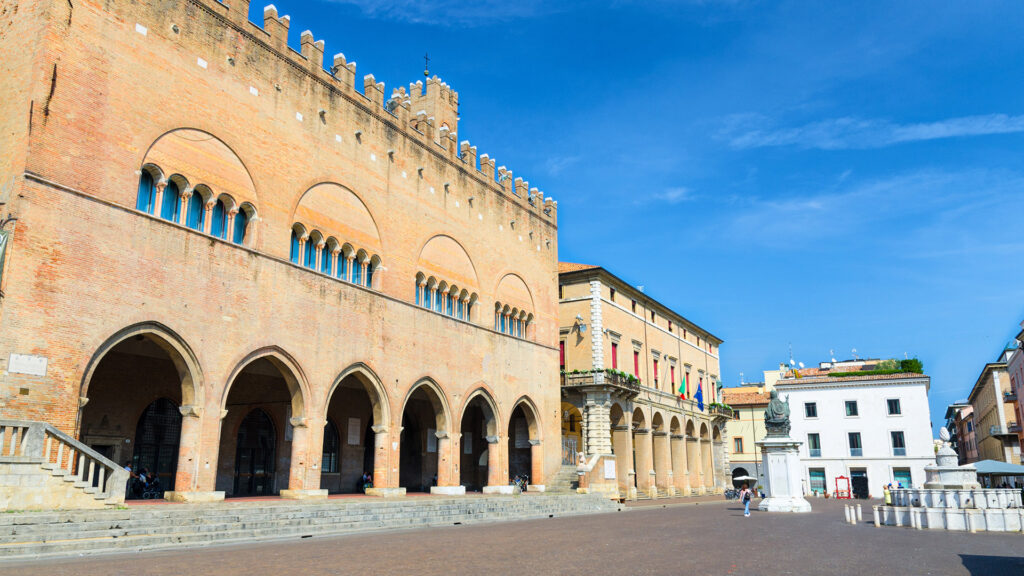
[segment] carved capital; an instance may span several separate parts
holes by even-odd
[[[499,436],[495,435],[491,436],[486,436],[485,439],[488,444],[497,444],[499,441]]]
[[[89,397],[80,396],[79,399],[79,406],[80,408],[84,408],[89,401]]]
[[[293,417],[289,419],[289,422],[293,428],[303,428],[307,427],[308,419],[303,417]]]
[[[234,216],[238,214],[239,210],[237,207],[235,208],[233,208],[228,211],[228,215],[233,217]]]
[[[185,406],[180,406],[179,411],[183,417],[189,417],[200,418],[203,412],[203,408],[201,406],[193,405],[189,405]]]
[[[228,414],[228,410],[224,409],[220,411],[220,419],[223,420]]]
[[[529,442],[531,446],[537,446],[541,445],[541,440],[537,439],[530,439]]]
[[[449,435],[447,431],[443,430],[440,430],[435,432],[435,436],[439,439],[445,439],[449,438]]]
[[[383,434],[387,432],[387,426],[381,425],[373,425],[375,426],[371,426],[371,430],[376,434]]]

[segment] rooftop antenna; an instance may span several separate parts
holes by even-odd
[[[739,373],[740,379],[740,381],[741,387],[744,383],[744,373],[742,372]]]
[[[851,352],[855,360],[859,360],[859,358],[857,354],[857,349],[855,348],[853,348]]]
[[[835,357],[834,349],[830,349],[830,353],[831,361],[833,364],[837,362],[836,358]]]
[[[424,57],[425,63],[425,68],[423,73],[425,77],[429,77],[429,63],[430,59],[428,53],[425,53]]]

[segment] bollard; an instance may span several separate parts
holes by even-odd
[[[965,511],[965,519],[967,526],[968,531],[971,533],[976,533],[975,525],[973,519],[973,514],[970,513],[970,511]]]
[[[876,504],[873,508],[873,513],[874,525],[876,528],[881,526],[879,508]]]
[[[861,523],[863,522],[863,518],[862,505],[858,503],[856,506],[856,519],[857,523]]]
[[[844,506],[845,519],[847,523],[851,523],[851,512],[850,507],[851,506],[848,505]]]
[[[916,510],[912,510],[914,528],[918,530],[922,530],[922,522],[921,518],[920,511]]]

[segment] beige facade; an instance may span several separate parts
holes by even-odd
[[[574,464],[581,453],[584,489],[623,497],[699,494],[722,490],[729,476],[725,426],[731,418],[731,411],[719,404],[719,348],[721,340],[598,266],[560,263],[559,308],[563,411],[563,422],[581,421],[580,432],[563,437],[563,464]],[[699,389],[706,405],[704,411],[699,410],[694,397]]]
[[[766,429],[764,421],[764,413],[769,398],[765,383],[760,383],[734,388],[727,388],[723,390],[724,403],[731,407],[734,413],[734,419],[729,425],[729,436],[728,449],[731,477],[751,476],[759,479],[762,471],[760,450],[755,442],[765,439]],[[749,481],[750,486],[755,486],[761,482]],[[744,482],[735,482],[740,485]]]
[[[999,362],[986,364],[975,384],[968,399],[972,407],[978,460],[995,460],[1017,464],[1021,462],[1021,455],[1017,424],[1016,397],[1013,392],[1006,360],[1008,356],[1005,351]]]

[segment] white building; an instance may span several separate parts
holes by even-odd
[[[835,492],[836,477],[848,477],[855,496],[881,497],[884,484],[900,482],[906,487],[921,487],[925,481],[924,467],[935,462],[928,396],[930,377],[912,373],[829,376],[829,372],[836,373],[823,365],[821,369],[810,369],[807,377],[795,378],[791,374],[775,383],[781,399],[789,398],[792,426],[791,437],[802,442],[801,457],[806,492]]]

